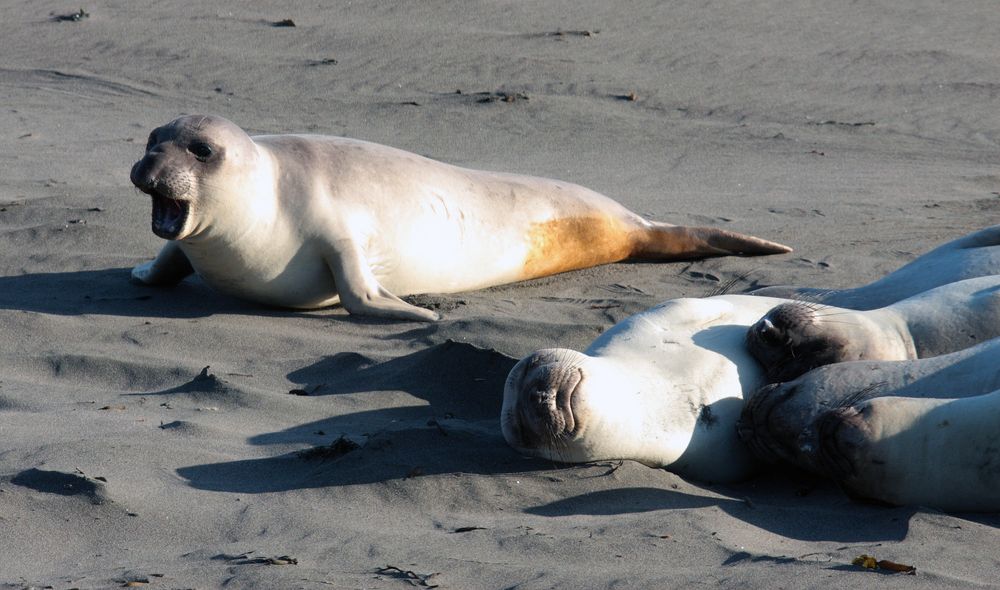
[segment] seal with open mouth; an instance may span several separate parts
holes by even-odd
[[[132,167],[131,182],[152,198],[152,230],[169,241],[153,261],[133,268],[132,279],[147,285],[169,285],[196,271],[213,288],[250,300],[289,308],[315,308],[341,303],[349,312],[409,320],[434,320],[438,314],[402,301],[398,295],[455,292],[524,280],[631,258],[674,260],[711,256],[775,254],[791,251],[780,244],[715,228],[677,226],[645,220],[609,198],[575,184],[548,179],[459,168],[393,148],[351,139],[310,135],[249,136],[232,122],[217,116],[183,116],[151,132],[144,157]]]

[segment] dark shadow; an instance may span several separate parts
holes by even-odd
[[[469,344],[449,340],[441,344],[379,364],[367,357],[356,353],[342,353],[324,358],[312,365],[287,374],[288,380],[301,384],[301,389],[311,395],[332,395],[365,392],[390,391],[402,391],[428,402],[431,416],[450,416],[466,420],[499,419],[505,380],[517,360],[494,350],[482,349]]]
[[[106,486],[102,481],[90,479],[80,474],[55,471],[49,471],[32,468],[16,474],[10,481],[11,484],[25,487],[36,491],[64,496],[77,496],[87,498],[92,504],[103,504],[109,502]]]
[[[484,347],[500,347],[506,352],[515,352],[520,356],[541,348],[560,347],[584,349],[611,324],[617,321],[603,322],[588,320],[576,323],[560,322],[547,322],[542,318],[506,317],[492,317],[480,316],[464,319],[450,319],[446,315],[441,321],[423,324],[411,324],[412,328],[379,337],[383,339],[422,344],[428,347],[449,340],[460,340]],[[531,342],[534,346],[529,350],[519,349],[522,342]],[[507,333],[517,338],[504,338]]]
[[[228,408],[238,408],[246,405],[243,392],[208,371],[210,367],[206,366],[199,374],[189,381],[178,386],[159,391],[122,394],[126,397],[138,397],[143,398],[159,396],[173,396],[182,395],[193,402]]]
[[[526,513],[549,517],[556,517],[572,515],[608,516],[648,512],[660,510],[687,509],[716,505],[720,502],[713,498],[696,496],[673,490],[649,487],[624,487],[616,489],[597,491],[566,498],[542,505],[525,509]]]
[[[77,315],[84,314],[171,318],[201,318],[219,314],[238,314],[268,317],[312,316],[327,321],[370,325],[413,324],[399,320],[345,314],[338,306],[316,310],[300,310],[266,306],[227,295],[214,290],[196,276],[189,277],[173,287],[148,287],[131,283],[129,267],[102,270],[53,273],[40,273],[0,277],[0,309],[11,309],[61,315]]]
[[[139,286],[130,282],[130,268],[119,268],[102,270],[53,273],[39,273],[0,277],[0,309],[12,309],[60,315],[97,314],[123,316],[146,316],[170,318],[199,318],[221,313],[239,313],[285,315],[294,312],[267,308],[226,296],[211,289],[196,277],[187,279],[174,287],[160,288]]]
[[[551,467],[551,462],[523,458],[507,446],[500,431],[499,418],[505,380],[516,360],[500,353],[449,340],[442,344],[382,363],[356,353],[338,353],[287,375],[290,380],[302,384],[300,393],[319,396],[363,393],[375,396],[402,392],[426,401],[427,404],[389,407],[334,416],[277,432],[258,435],[248,441],[255,445],[311,443],[318,452],[296,453],[270,458],[186,467],[177,471],[195,487],[210,490],[257,493],[312,487],[364,484],[413,476],[452,473],[506,473]],[[205,394],[217,399],[227,397],[228,385],[212,376],[203,374],[186,384],[159,394]],[[321,447],[342,436],[361,446],[332,460],[316,460],[325,455]]]
[[[293,453],[269,458],[200,465],[178,469],[177,473],[197,489],[242,493],[267,493],[309,488],[366,484],[441,474],[507,474],[551,468],[550,462],[522,457],[508,447],[499,432],[491,433],[487,428],[463,429],[464,425],[443,420],[437,425],[381,432],[366,438],[359,448],[333,460],[310,458],[310,453]]]
[[[414,405],[410,406],[385,408],[330,417],[296,426],[276,432],[260,434],[249,438],[248,443],[255,445],[298,444],[321,444],[333,437],[342,436],[359,439],[390,430],[396,430],[410,426],[421,428],[441,424],[443,429],[450,423],[464,425],[472,424],[480,426],[485,433],[500,435],[499,419],[478,420],[471,423],[465,419],[454,420],[454,415],[450,413],[439,413],[432,406]]]
[[[831,483],[823,482],[807,496],[796,496],[794,484],[786,480],[781,486],[760,491],[749,485],[713,487],[714,491],[730,496],[726,498],[704,497],[673,490],[654,488],[625,488],[588,493],[527,509],[528,513],[545,516],[593,515],[598,516],[717,506],[732,517],[769,532],[790,538],[807,541],[870,542],[899,541],[905,538],[910,518],[916,511],[910,508],[890,508],[851,503]],[[849,514],[850,522],[844,522]]]

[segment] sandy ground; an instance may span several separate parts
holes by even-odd
[[[565,466],[522,457],[504,445],[497,420],[503,381],[515,359],[545,346],[582,348],[620,319],[668,298],[705,295],[735,278],[737,291],[768,283],[836,287],[866,283],[943,241],[1000,221],[1000,43],[1000,12],[993,1],[754,2],[700,1],[281,2],[89,1],[81,21],[55,19],[80,9],[78,3],[9,0],[0,27],[0,458],[0,588],[109,588],[128,584],[159,588],[746,588],[925,588],[990,586],[1000,581],[1000,517],[855,505],[830,484],[783,471],[727,486],[691,481],[631,462]],[[304,313],[268,309],[216,294],[195,278],[167,291],[130,285],[129,268],[154,256],[162,242],[149,231],[149,200],[130,185],[127,174],[151,129],[185,113],[220,113],[253,133],[313,132],[378,141],[459,165],[561,178],[593,188],[656,220],[726,227],[795,246],[793,255],[671,264],[617,264],[479,292],[415,298],[445,316],[433,325],[351,318],[340,308]],[[867,573],[849,564],[861,552],[917,566],[916,577]],[[343,436],[364,446],[347,454],[310,452]],[[526,96],[506,103],[496,93]]]

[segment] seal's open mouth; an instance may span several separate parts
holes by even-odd
[[[177,237],[183,229],[189,214],[190,206],[188,202],[154,194],[151,194],[152,200],[152,214],[151,223],[152,231],[159,237],[171,240]]]

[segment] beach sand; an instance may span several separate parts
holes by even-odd
[[[504,376],[518,358],[538,348],[582,348],[613,323],[668,298],[706,295],[734,280],[734,292],[775,283],[840,288],[867,283],[942,242],[1000,221],[1000,12],[994,2],[595,2],[297,2],[89,1],[75,21],[76,2],[7,1],[0,29],[0,468],[0,588],[495,588],[924,588],[992,586],[1000,580],[1000,517],[856,504],[831,484],[781,469],[732,486],[692,481],[629,461],[569,466],[519,456],[503,442],[498,420]],[[477,292],[411,298],[444,314],[441,322],[424,324],[355,318],[339,308],[304,313],[265,308],[215,293],[195,277],[168,291],[133,286],[129,268],[153,257],[163,242],[149,231],[150,202],[127,178],[152,128],[187,113],[219,113],[253,133],[317,132],[376,141],[463,166],[560,178],[599,190],[649,218],[680,224],[709,224],[789,244],[794,254],[667,264],[621,263]],[[850,562],[863,553],[917,567],[916,577],[865,572]]]

